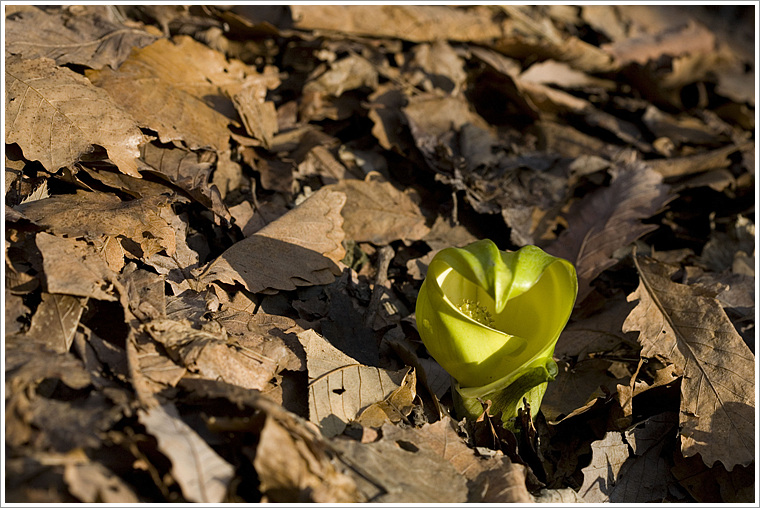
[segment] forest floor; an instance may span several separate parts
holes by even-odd
[[[756,215],[755,6],[435,6],[431,5],[339,6],[34,6],[5,4],[5,502],[429,502],[756,502],[755,225]],[[436,252],[488,238],[504,251],[532,244],[575,265],[579,281],[575,307],[553,353],[559,369],[539,407],[523,413],[513,434],[487,409],[475,422],[459,418],[453,408],[450,375],[429,355],[417,331],[414,308],[428,265]]]

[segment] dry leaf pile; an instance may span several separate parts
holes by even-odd
[[[5,6],[5,500],[17,502],[626,502],[755,502],[755,60],[753,6],[191,6]],[[428,263],[439,249],[489,237],[505,250],[532,243],[575,264],[579,278],[579,301],[555,351],[560,368],[534,423],[523,413],[518,434],[503,430],[487,404],[477,423],[454,420],[448,376],[428,355],[415,330],[414,306]]]

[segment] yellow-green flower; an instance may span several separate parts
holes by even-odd
[[[536,415],[548,382],[556,373],[556,365],[552,358],[557,339],[569,319],[577,293],[577,277],[573,265],[565,260],[549,255],[536,246],[528,245],[514,252],[500,251],[491,240],[483,239],[462,248],[444,248],[431,261],[416,304],[416,317],[419,333],[430,354],[452,376],[457,410],[469,417],[477,417],[482,411],[478,398],[492,401],[494,410],[501,411],[504,422],[517,415],[517,409],[525,397]]]

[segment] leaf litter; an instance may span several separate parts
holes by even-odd
[[[752,502],[755,464],[755,103],[752,10],[746,6],[86,6],[17,6],[6,6],[5,306],[6,500],[10,502],[681,502]],[[516,434],[501,428],[487,401],[478,422],[456,421],[447,374],[427,354],[416,331],[413,307],[428,264],[437,250],[489,237],[505,250],[533,243],[576,264],[580,297],[554,352],[561,368],[533,422],[524,414]]]

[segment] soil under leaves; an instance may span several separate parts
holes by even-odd
[[[5,256],[5,491],[7,502],[633,502],[755,502],[755,26],[752,6],[135,6],[6,6]],[[458,421],[452,409],[449,375],[428,355],[417,334],[413,307],[428,264],[438,250],[489,237],[503,250],[534,244],[575,264],[579,279],[578,303],[554,353],[560,369],[540,408],[524,408],[516,434],[505,430],[487,402],[477,422]]]

